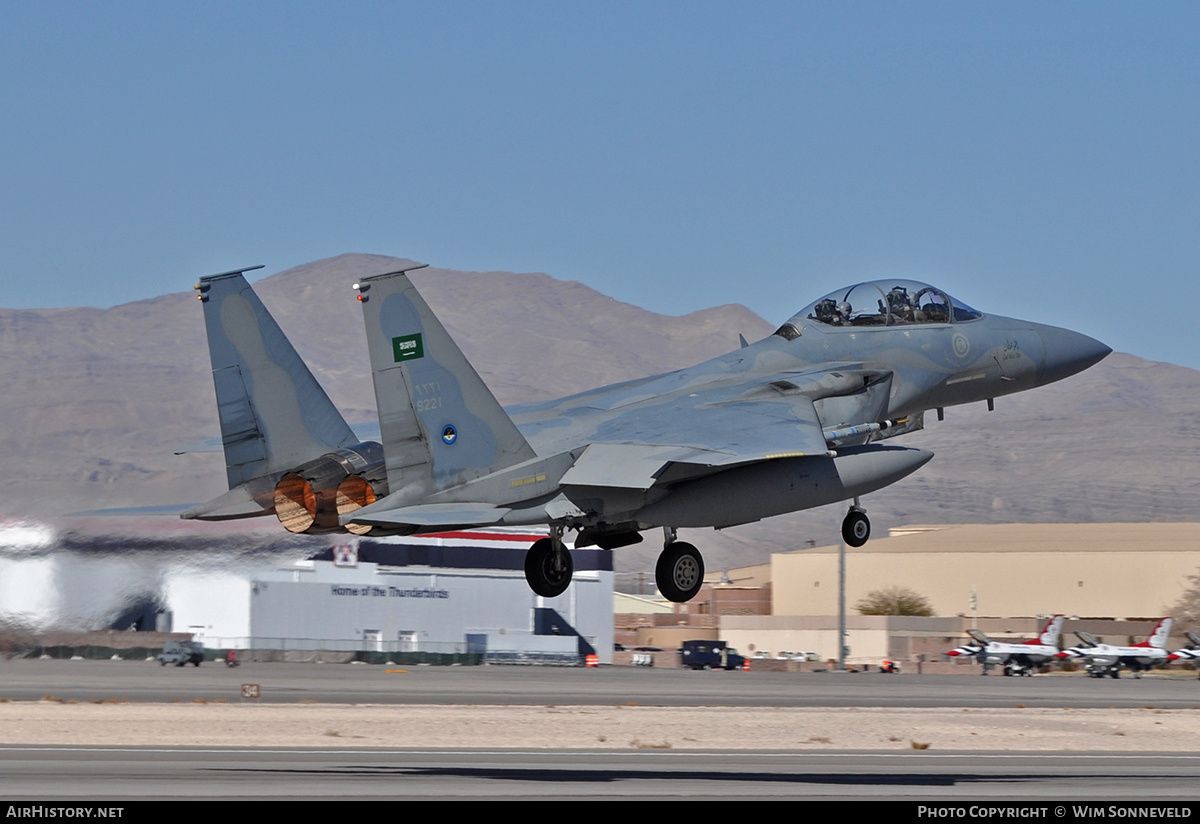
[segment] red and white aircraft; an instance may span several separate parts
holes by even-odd
[[[1184,633],[1190,643],[1184,648],[1176,651],[1167,656],[1167,661],[1182,660],[1200,661],[1200,633],[1188,630]]]
[[[1168,661],[1166,646],[1174,618],[1167,617],[1160,620],[1151,634],[1142,642],[1128,646],[1119,646],[1102,643],[1088,633],[1081,631],[1076,632],[1083,644],[1063,651],[1056,656],[1063,659],[1083,658],[1090,677],[1102,678],[1106,675],[1118,679],[1120,668],[1130,669],[1136,678],[1141,678],[1141,673]]]
[[[966,656],[975,657],[983,666],[983,675],[987,675],[991,666],[1003,663],[1005,676],[1031,676],[1035,668],[1059,655],[1058,644],[1064,617],[1058,614],[1049,619],[1038,637],[1023,642],[1011,643],[992,641],[980,630],[968,629],[968,633],[975,642],[955,649],[946,653],[949,657]]]

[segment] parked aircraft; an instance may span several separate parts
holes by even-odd
[[[1174,652],[1167,656],[1167,661],[1184,660],[1196,661],[1200,660],[1200,633],[1189,630],[1184,633],[1188,640],[1187,646]]]
[[[1140,678],[1142,673],[1167,661],[1166,645],[1174,619],[1169,617],[1160,620],[1147,639],[1137,644],[1126,646],[1111,645],[1099,642],[1094,636],[1084,631],[1076,631],[1083,645],[1064,650],[1055,657],[1062,659],[1082,658],[1091,677],[1101,678],[1106,675],[1118,679],[1120,668],[1126,668],[1133,672],[1136,679]]]
[[[576,529],[575,545],[611,549],[642,541],[641,531],[662,527],[665,545],[657,565],[657,583],[667,599],[686,602],[699,591],[705,567],[699,550],[675,537],[678,527],[728,527],[823,504],[851,501],[842,529],[849,546],[865,544],[871,528],[859,497],[906,477],[933,457],[928,451],[878,442],[923,428],[924,411],[975,402],[1041,386],[1079,372],[1106,356],[1111,350],[1090,337],[1051,326],[980,313],[931,285],[897,279],[863,283],[825,295],[792,317],[769,337],[688,369],[613,385],[549,402],[502,408],[409,280],[411,268],[363,279],[355,287],[363,308],[381,428],[380,442],[358,440],[242,276],[248,268],[202,278],[196,287],[204,308],[230,492],[183,514],[186,518],[227,519],[274,513],[293,533],[345,530],[361,534],[415,534],[494,525],[548,525],[550,534],[528,550],[524,572],[533,591],[548,598],[564,592],[574,569],[561,537]]]
[[[1057,614],[1048,620],[1038,637],[1023,642],[1011,643],[992,641],[981,631],[974,629],[966,630],[975,643],[962,646],[946,653],[949,657],[966,656],[974,657],[984,666],[981,674],[987,675],[991,666],[1003,664],[1005,676],[1031,676],[1037,667],[1055,658],[1059,651],[1058,644],[1065,615]]]

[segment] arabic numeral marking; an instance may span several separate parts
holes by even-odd
[[[441,408],[442,404],[442,400],[440,396],[416,400],[416,410],[419,412],[424,412],[436,409]]]

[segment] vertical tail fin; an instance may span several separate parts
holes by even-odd
[[[1036,641],[1029,643],[1035,643],[1047,646],[1057,646],[1065,616],[1061,614],[1056,614],[1046,624]]]
[[[1167,617],[1160,620],[1153,631],[1142,644],[1154,648],[1165,649],[1167,645],[1169,634],[1173,625],[1173,618]]]
[[[536,457],[534,452],[407,277],[409,269],[363,279],[356,286],[363,309],[390,491],[415,499]]]
[[[353,433],[242,274],[263,267],[259,266],[203,277],[195,287],[202,302],[216,392],[228,483],[231,490],[255,478],[287,470],[329,452],[357,443]]]

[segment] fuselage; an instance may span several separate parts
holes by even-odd
[[[576,523],[687,527],[723,527],[857,497],[893,483],[929,461],[930,452],[864,444],[923,428],[923,411],[983,401],[1048,384],[1089,367],[1111,351],[1093,338],[1056,327],[981,313],[960,304],[940,312],[892,301],[898,288],[888,281],[851,287],[854,297],[868,290],[879,309],[842,321],[831,321],[820,312],[821,300],[795,315],[772,336],[688,368],[505,410],[540,459],[575,458],[591,444],[653,445],[656,449],[702,447],[735,455],[747,448],[755,425],[749,414],[739,419],[739,404],[779,403],[779,420],[795,414],[786,404],[808,397],[825,436],[818,451],[788,453],[784,446],[766,461],[757,458],[742,465],[706,465],[702,459],[681,459],[639,487],[570,489],[571,474],[559,486],[547,470],[544,489],[530,488],[529,506],[516,505],[504,523],[545,522],[537,495],[560,494],[581,502]],[[948,306],[949,297],[922,284],[906,284],[911,294],[935,293]],[[638,452],[619,459],[638,461]]]
[[[1012,644],[997,642],[992,642],[983,646],[974,646],[970,645],[958,648],[946,654],[952,656],[972,656],[990,665],[1001,664],[1012,661],[1024,667],[1036,666],[1051,660],[1060,652],[1057,647],[1038,644]]]
[[[1107,668],[1124,667],[1135,671],[1148,669],[1167,660],[1168,654],[1165,649],[1143,646],[1117,646],[1104,644],[1094,646],[1069,648],[1058,655],[1063,658],[1083,658],[1090,666]]]
[[[741,384],[754,375],[769,378],[845,369],[874,371],[891,377],[885,399],[863,392],[850,401],[832,400],[846,395],[832,395],[816,403],[821,422],[826,428],[899,418],[937,408],[979,402],[1048,384],[1087,368],[1112,350],[1087,336],[1056,327],[988,314],[966,321],[908,326],[835,327],[797,316],[787,323],[800,333],[791,339],[779,333],[687,369],[596,389],[552,401],[511,407],[507,411],[538,455],[554,454],[588,443],[591,436],[635,405],[671,407],[671,402],[703,390]]]
[[[592,531],[588,536],[628,535],[651,527],[728,527],[794,511],[858,498],[902,479],[933,457],[929,451],[875,443],[922,428],[925,410],[986,400],[1047,384],[1092,365],[1111,351],[1096,340],[1067,330],[978,312],[925,284],[891,280],[859,284],[815,301],[763,340],[678,371],[612,385],[549,401],[502,410],[532,454],[516,462],[496,462],[497,446],[486,437],[457,437],[476,418],[469,403],[453,422],[440,406],[456,380],[442,368],[437,377],[414,378],[417,395],[412,405],[433,455],[426,483],[404,484],[354,518],[363,523],[386,511],[391,519],[411,518],[426,532],[443,527],[455,516],[514,526],[550,523]],[[377,376],[389,374],[397,356],[383,348]],[[396,341],[413,330],[399,326],[382,337]],[[410,367],[423,369],[436,359],[431,350]],[[374,525],[390,528],[381,516]]]

